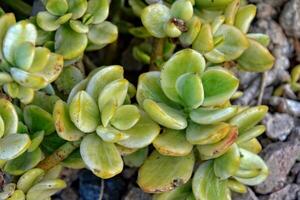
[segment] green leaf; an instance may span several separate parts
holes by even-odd
[[[247,37],[238,29],[233,26],[222,24],[224,25],[220,26],[214,35],[215,38],[222,37],[222,42],[221,42],[214,48],[219,51],[223,53],[225,61],[230,61],[235,59],[242,55],[243,52],[249,47],[249,43]]]
[[[51,114],[39,107],[34,105],[29,105],[25,107],[23,111],[23,115],[25,123],[28,127],[32,133],[39,131],[44,131],[47,136],[55,131],[54,121],[51,115]]]
[[[53,117],[56,130],[58,135],[65,140],[70,141],[77,141],[85,134],[82,132],[77,128],[76,127],[71,120],[69,113],[68,105],[64,102],[62,100],[58,100],[55,105],[53,112]]]
[[[204,163],[200,164],[193,178],[192,186],[194,195],[196,200],[229,200],[231,199],[230,194],[230,192],[227,186],[227,180],[221,180],[215,175],[213,167],[213,161],[207,161]]]
[[[175,18],[180,19],[186,21],[187,21],[192,18],[193,14],[193,5],[191,1],[189,0],[177,0],[171,5],[170,12],[172,17]]]
[[[238,144],[239,147],[251,152],[255,154],[257,154],[261,152],[262,148],[261,144],[260,143],[257,138],[254,138],[252,139]]]
[[[176,104],[169,100],[166,96],[162,90],[160,83],[160,72],[156,71],[154,71],[150,72],[144,73],[139,76],[137,90],[136,98],[140,106],[142,106],[145,99],[150,99],[157,102],[160,102],[176,107]]]
[[[135,126],[128,130],[122,131],[129,136],[129,138],[121,141],[117,143],[125,147],[133,149],[146,147],[146,146],[150,145],[160,132],[160,128],[159,125],[154,122],[143,112],[141,112],[141,116],[139,121],[138,122]]]
[[[59,18],[58,17],[51,14],[46,11],[42,11],[37,13],[36,22],[39,27],[45,31],[53,31],[57,30],[60,26],[60,24],[55,21]]]
[[[164,65],[161,74],[161,85],[162,89],[167,97],[172,100],[178,103],[182,103],[179,95],[176,90],[176,82],[179,77],[184,74],[189,73],[194,73],[200,75],[201,75],[205,68],[205,61],[202,55],[199,53],[191,49],[185,49],[178,52],[171,57]]]
[[[89,0],[88,3],[88,7],[86,13],[91,14],[93,17],[93,24],[98,24],[102,22],[108,17],[109,11],[109,7],[110,1],[108,0]]]
[[[235,174],[238,170],[240,165],[240,154],[239,149],[237,144],[233,144],[225,154],[219,157],[214,160],[214,169],[215,175],[223,180],[235,175]]]
[[[123,105],[118,108],[117,109],[114,114],[110,121],[111,125],[120,130],[127,130],[131,128],[139,121],[140,117],[140,112],[136,105]]]
[[[250,39],[249,38],[250,46],[247,50],[244,51],[244,52],[237,60],[238,63],[240,68],[247,71],[256,72],[262,72],[271,69],[274,63],[274,58],[267,48],[266,48],[262,45],[254,40]]]
[[[12,103],[9,101],[3,98],[0,98],[0,115],[4,123],[4,135],[7,135],[12,133],[16,133],[18,128],[18,116],[16,111]],[[0,139],[2,136],[3,135],[0,135]]]
[[[46,199],[48,198],[59,191],[67,187],[66,183],[62,180],[58,179],[55,179],[51,180],[43,181],[33,186],[28,192],[26,196],[26,200]]]
[[[195,0],[196,7],[200,8],[211,9],[220,9],[224,8],[234,0],[213,0],[215,1],[207,0]]]
[[[67,158],[63,160],[61,164],[65,167],[73,169],[81,169],[86,167],[86,166],[81,157],[80,153],[80,149],[77,149],[71,153]]]
[[[89,169],[97,176],[105,179],[110,178],[118,174],[122,171],[123,167],[123,162],[121,157],[117,149],[113,143],[104,142],[102,139],[95,134],[91,134],[83,138],[80,147],[80,152],[83,160]]]
[[[130,167],[139,167],[143,164],[146,159],[148,155],[148,147],[147,147],[140,149],[132,153],[133,154],[126,155],[123,157],[125,165],[129,166]]]
[[[239,172],[237,174],[234,178],[238,181],[244,184],[252,186],[255,185],[257,185],[263,182],[268,176],[269,172],[268,173],[268,168],[267,166],[261,158],[257,155],[246,150],[242,149],[240,149],[241,157],[241,162],[239,171],[250,171],[258,172],[258,174],[254,176],[247,177],[240,177],[238,176]]]
[[[73,31],[68,24],[66,24],[62,26],[56,31],[55,38],[55,51],[59,54],[61,54],[64,58],[65,59],[69,60],[77,58],[83,53],[87,45],[88,41],[86,34],[80,33]]]
[[[72,13],[72,19],[77,19],[83,16],[87,9],[88,4],[87,1],[88,0],[68,0],[69,9],[68,10],[69,13]]]
[[[46,3],[45,7],[47,10],[49,12],[54,15],[60,16],[61,15],[65,14],[67,12],[68,8],[68,4],[67,0],[47,0]]]
[[[30,67],[29,72],[36,72],[40,71],[44,69],[49,59],[51,51],[44,47],[36,47],[35,50],[33,62]]]
[[[104,21],[104,22],[98,24],[92,25],[89,27],[89,31],[87,35],[90,42],[93,44],[101,46],[106,45],[110,43],[112,43],[117,40],[118,34],[118,30],[117,26],[108,21]],[[105,1],[107,0],[103,0]]]
[[[239,113],[230,120],[229,123],[238,127],[238,128],[241,133],[253,127],[263,119],[268,111],[268,107],[266,106],[255,106],[257,107],[252,107],[248,108],[243,111]]]
[[[165,31],[164,30],[164,26],[171,17],[170,10],[168,7],[162,4],[156,3],[157,4],[152,4],[143,9],[142,13],[141,14],[141,19],[143,24],[149,33],[155,37],[161,38],[166,37]]]
[[[103,140],[106,142],[110,142],[114,143],[128,138],[129,136],[123,132],[113,128],[114,127],[106,126],[108,127],[98,126],[96,130],[98,136]]]
[[[155,194],[153,197],[153,200],[187,200],[191,200],[187,197],[190,196],[192,192],[191,181],[190,181],[185,184],[175,188],[174,190],[168,192],[164,192],[159,194]]]
[[[192,44],[196,38],[201,28],[201,20],[197,16],[193,16],[190,20],[186,22],[187,30],[188,28],[187,32],[183,32],[180,36],[179,39],[182,45],[184,46],[188,46],[192,45]]]
[[[2,117],[1,116],[0,114],[0,139],[4,134],[5,128],[5,124]]]
[[[204,53],[211,51],[214,47],[213,35],[211,25],[207,23],[203,23],[205,24],[202,24],[201,28],[197,36],[194,40],[192,44],[192,48],[199,52]]]
[[[219,105],[224,103],[235,93],[237,89],[239,84],[239,80],[233,75],[228,71],[222,68],[216,67],[209,69],[205,71],[202,77],[202,83],[203,85],[205,98],[203,104],[204,106],[208,106]]]
[[[250,27],[252,21],[255,17],[256,13],[256,6],[252,4],[251,4],[244,6],[239,9],[235,17],[235,24],[234,22],[235,27],[239,28],[243,33],[247,33]]]
[[[192,120],[193,121],[199,124],[206,124],[208,125],[226,121],[235,115],[238,109],[238,107],[236,106],[229,106],[231,107],[223,108],[200,108],[192,110],[189,115]]]
[[[225,123],[220,123],[213,125],[201,125],[191,122],[190,122],[188,127],[186,131],[186,136],[188,141],[192,144],[197,144],[201,145],[217,143],[218,142],[225,138],[230,129],[230,125]]]
[[[16,21],[15,17],[13,13],[9,13],[2,15],[0,18],[0,49],[0,59],[2,60],[4,58],[3,51],[3,41],[7,32],[7,31],[10,27],[16,23]]]
[[[155,150],[148,158],[139,170],[137,183],[145,192],[152,193],[157,193],[170,191],[177,187],[178,187],[186,183],[191,177],[193,170],[195,159],[193,153],[188,154],[190,155],[179,157],[165,156],[160,154]]]
[[[258,125],[254,127],[247,130],[248,131],[241,132],[240,131],[239,136],[236,142],[237,142],[237,144],[245,142],[257,137],[263,133],[264,133],[266,129],[264,125]]]
[[[100,94],[106,85],[115,80],[124,78],[123,77],[124,71],[122,67],[118,65],[114,65],[106,67],[105,67],[101,69],[90,78],[86,87],[86,92],[91,96],[92,96],[95,101],[97,101]]]
[[[76,32],[81,33],[88,33],[89,29],[89,27],[81,22],[82,21],[76,20],[70,20],[69,24],[72,29]]]
[[[34,185],[42,179],[45,174],[44,170],[38,168],[34,168],[34,169],[29,170],[20,177],[17,183],[17,187],[18,189],[23,191],[23,192],[27,193],[28,190]]]
[[[200,154],[202,160],[206,160],[219,157],[227,152],[228,150],[235,141],[237,139],[238,135],[237,129],[236,127],[232,127],[228,132],[225,138],[224,138],[220,141],[216,143],[212,144],[201,145],[197,145],[197,148]]]
[[[35,92],[33,89],[24,87],[23,86],[19,86],[19,90],[17,98],[19,98],[22,103],[25,104],[30,104],[28,103],[32,102],[33,98],[34,98]]]
[[[247,37],[254,40],[258,42],[262,45],[266,47],[270,44],[270,39],[269,35],[260,33],[250,33],[246,35],[248,36]]]
[[[4,170],[5,172],[15,176],[20,175],[29,170],[35,167],[43,158],[43,154],[40,148],[38,148],[32,152],[26,152],[18,157],[14,159],[7,162],[4,168]]]
[[[204,97],[204,92],[200,76],[196,74],[191,73],[187,73],[182,75],[177,79],[176,84],[176,88],[177,92],[181,98],[181,101],[182,99],[184,105],[188,108],[192,108],[194,109],[198,107],[203,103]]]
[[[10,72],[14,80],[21,85],[25,87],[31,88],[35,90],[38,90],[44,88],[48,84],[47,80],[43,77],[39,75],[30,73],[27,72],[17,68],[10,68]]]
[[[185,132],[183,131],[168,129],[164,129],[163,133],[162,133],[156,137],[156,138],[153,142],[153,144],[156,149],[160,154],[168,156],[185,156],[191,153],[193,146],[192,144],[187,141],[185,136]]]
[[[87,93],[84,91],[80,91],[75,95],[70,104],[69,109],[69,114],[72,121],[76,127],[80,130],[85,133],[89,133],[95,131],[100,121],[100,115],[98,107],[96,103],[92,97]]]
[[[12,133],[14,134],[10,134],[0,139],[0,159],[3,160],[11,160],[18,157],[19,156],[25,152],[29,147],[31,143],[29,136],[26,134],[22,134]]]
[[[25,200],[25,195],[23,191],[21,190],[17,190],[11,195],[13,196],[11,196],[7,199],[5,200]]]
[[[107,84],[103,89],[99,95],[98,100],[98,105],[101,112],[109,101],[113,101],[116,105],[117,107],[121,106],[124,102],[127,94],[129,82],[125,79],[117,79]]]
[[[35,150],[39,147],[42,142],[44,138],[44,131],[39,131],[35,133],[31,136],[31,144],[28,149],[28,152],[31,152]]]
[[[33,43],[29,42],[23,42],[18,45],[14,53],[14,59],[16,66],[24,70],[28,70],[31,66],[33,62],[35,52],[35,48]]]
[[[182,112],[171,107],[163,103],[157,103],[154,101],[149,99],[145,99],[143,103],[143,107],[144,109],[150,116],[154,121],[168,128],[173,129],[179,130],[184,129],[187,127],[187,122],[186,117],[183,112]]]
[[[21,21],[13,25],[8,29],[4,39],[3,42],[3,53],[5,58],[9,63],[14,65],[16,64],[15,57],[16,51],[22,43],[27,42],[34,44],[35,44],[36,39],[37,37],[37,33],[36,29],[34,25],[26,21]]]

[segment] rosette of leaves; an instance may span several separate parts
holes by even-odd
[[[118,31],[116,26],[108,21],[104,21],[108,18],[110,1],[108,0],[44,0],[45,10],[38,13],[35,20],[37,25],[43,30],[47,32],[55,32],[54,43],[55,52],[63,55],[65,60],[74,60],[81,56],[85,50],[99,50],[108,44],[113,42],[117,39]]]
[[[102,67],[95,70],[89,76],[74,87],[69,96],[67,104],[60,100],[56,102],[53,113],[56,130],[59,136],[65,140],[70,141],[80,141],[80,155],[85,165],[97,176],[104,178],[110,178],[121,172],[123,168],[122,156],[142,149],[152,143],[160,131],[160,127],[145,113],[138,108],[138,106],[130,103],[130,99],[135,95],[135,88],[123,76],[123,68],[120,66],[115,66]]]
[[[1,98],[0,101],[0,128],[1,132],[0,147],[0,168],[6,173],[13,176],[21,176],[17,182],[7,184],[4,189],[0,194],[0,199],[19,200],[25,200],[25,195],[27,200],[34,200],[38,198],[44,199],[48,198],[53,194],[66,187],[66,185],[63,180],[58,179],[58,177],[62,168],[60,165],[54,167],[48,171],[36,167],[44,158],[43,146],[48,145],[46,144],[41,145],[45,137],[56,132],[51,114],[39,107],[34,105],[25,106],[23,110],[15,106],[8,100]]]
[[[177,0],[170,6],[160,3],[148,5],[144,9],[141,5],[140,17],[146,30],[139,28],[130,29],[133,35],[137,35],[136,31],[145,32],[157,38],[178,37],[182,46],[187,47],[189,46],[204,55],[205,59],[210,63],[217,64],[234,61],[236,66],[243,70],[249,71],[262,72],[270,69],[274,63],[274,59],[266,47],[269,42],[269,38],[266,34],[247,33],[251,23],[255,16],[256,12],[256,6],[251,4],[247,5],[241,4],[240,0],[196,1],[197,6],[193,8],[193,1],[185,0]],[[197,12],[193,12],[193,9],[196,9]],[[131,7],[135,10],[135,5]]]
[[[265,128],[261,125],[257,125],[263,118],[268,110],[266,106],[249,107],[231,106],[230,99],[237,90],[239,82],[230,72],[220,67],[207,67],[202,55],[193,49],[185,49],[176,53],[165,63],[161,72],[148,72],[141,75],[139,79],[136,98],[139,104],[152,119],[163,127],[163,132],[154,139],[153,144],[155,149],[140,168],[137,182],[144,191],[152,193],[158,193],[171,191],[185,184],[191,179],[195,162],[201,161],[199,168],[193,177],[192,185],[194,198],[203,200],[230,199],[229,191],[237,189],[229,184],[238,185],[242,192],[245,192],[245,185],[255,185],[260,183],[268,176],[268,170],[262,159],[256,154],[262,149],[256,137],[264,132]],[[168,194],[161,194],[164,200]],[[187,195],[191,195],[191,189]]]
[[[50,52],[46,47],[35,47],[35,42],[37,38],[37,32],[35,26],[27,21],[21,21],[17,23],[16,22],[14,14],[9,13],[0,17],[0,62],[0,84],[4,89],[5,92],[11,97],[20,99],[22,103],[26,104],[32,101],[35,91],[44,88],[57,78],[62,70],[63,66],[63,58],[61,55]]]

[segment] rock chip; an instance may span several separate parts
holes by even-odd
[[[266,127],[266,134],[269,138],[273,139],[277,139],[283,141],[285,140],[290,133],[294,126],[294,119],[290,115],[283,113],[284,114],[278,113],[273,114],[275,115],[269,114],[267,115],[263,121],[263,123]]]
[[[287,113],[293,116],[298,117],[300,116],[300,102],[298,101],[293,100],[280,97],[273,96],[273,97],[269,99],[269,105],[276,107],[276,109],[278,112]]]
[[[281,142],[273,143],[269,145],[262,151],[261,156],[265,161],[269,168],[269,175],[267,179],[261,184],[255,187],[255,192],[262,194],[266,194],[277,191],[285,186],[286,179],[288,174],[295,163],[300,154],[300,143],[298,139],[293,141],[289,140],[286,142]]]
[[[288,185],[287,185],[283,188],[282,189],[271,194],[267,196],[262,197],[261,199],[264,200],[294,200],[298,199],[298,194],[300,190],[300,186],[296,184],[290,184]]]
[[[288,36],[300,38],[300,0],[291,0],[286,3],[282,12],[281,11],[280,19],[280,23],[283,28]]]

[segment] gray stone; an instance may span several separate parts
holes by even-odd
[[[269,105],[271,105],[275,107],[278,112],[287,113],[295,117],[299,117],[300,115],[300,102],[298,101],[288,99],[280,97],[273,96],[270,100],[269,98]]]
[[[253,191],[249,188],[248,187],[248,192],[244,194],[234,193],[232,193],[232,200],[258,200],[258,199]]]
[[[266,134],[269,138],[273,139],[277,139],[283,141],[285,140],[290,133],[294,126],[294,118],[287,114],[274,113],[276,114],[268,114],[263,121],[263,123],[266,127]]]
[[[143,192],[142,190],[136,187],[132,187],[129,191],[124,198],[124,200],[152,200],[151,195],[148,194]]]
[[[256,192],[262,194],[266,194],[277,191],[285,186],[286,182],[287,176],[300,154],[300,142],[297,140],[292,141],[288,140],[287,142],[281,142],[273,143],[269,145],[262,151],[261,156],[265,161],[269,168],[269,176],[264,182],[254,188]]]
[[[291,0],[285,4],[283,11],[281,12],[280,19],[280,23],[283,28],[288,36],[300,38],[300,0]]]
[[[271,17],[276,15],[276,11],[270,4],[264,3],[259,3],[255,6],[257,6],[257,13],[256,17],[258,18],[262,18],[263,19]]]
[[[296,200],[299,192],[300,190],[300,186],[296,184],[291,184],[287,185],[283,188],[280,190],[273,193],[269,195],[264,197],[263,199],[266,200]]]

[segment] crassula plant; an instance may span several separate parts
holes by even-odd
[[[48,200],[56,192],[66,187],[66,183],[58,177],[64,167],[76,169],[86,168],[102,179],[107,179],[120,174],[125,166],[138,168],[137,183],[144,192],[153,194],[153,199],[160,200],[184,199],[189,200],[231,200],[231,192],[246,193],[248,186],[254,186],[264,181],[268,175],[268,168],[258,154],[262,149],[257,137],[265,131],[265,127],[259,124],[269,110],[265,105],[251,106],[232,105],[232,100],[240,96],[239,82],[234,73],[235,69],[253,72],[264,72],[272,67],[274,59],[267,48],[269,41],[267,34],[248,33],[250,25],[255,16],[256,7],[239,0],[175,0],[157,1],[129,0],[128,4],[122,1],[116,3],[105,0],[42,0],[43,9],[36,11],[36,15],[16,22],[14,14],[0,10],[0,123],[0,169],[11,176],[10,183],[6,183],[0,193],[0,199],[19,200]],[[119,27],[119,33],[125,34],[125,40],[132,39],[130,46],[132,57],[145,67],[139,77],[136,86],[129,82],[124,72],[127,66],[113,65],[122,61],[114,60],[100,67],[83,58],[86,51],[101,49],[117,40]],[[295,91],[299,91],[299,67],[295,67],[292,73],[290,84]],[[123,48],[124,44],[108,46],[108,52],[114,54]],[[122,56],[127,57],[127,50]],[[118,25],[111,24],[107,19]]]

